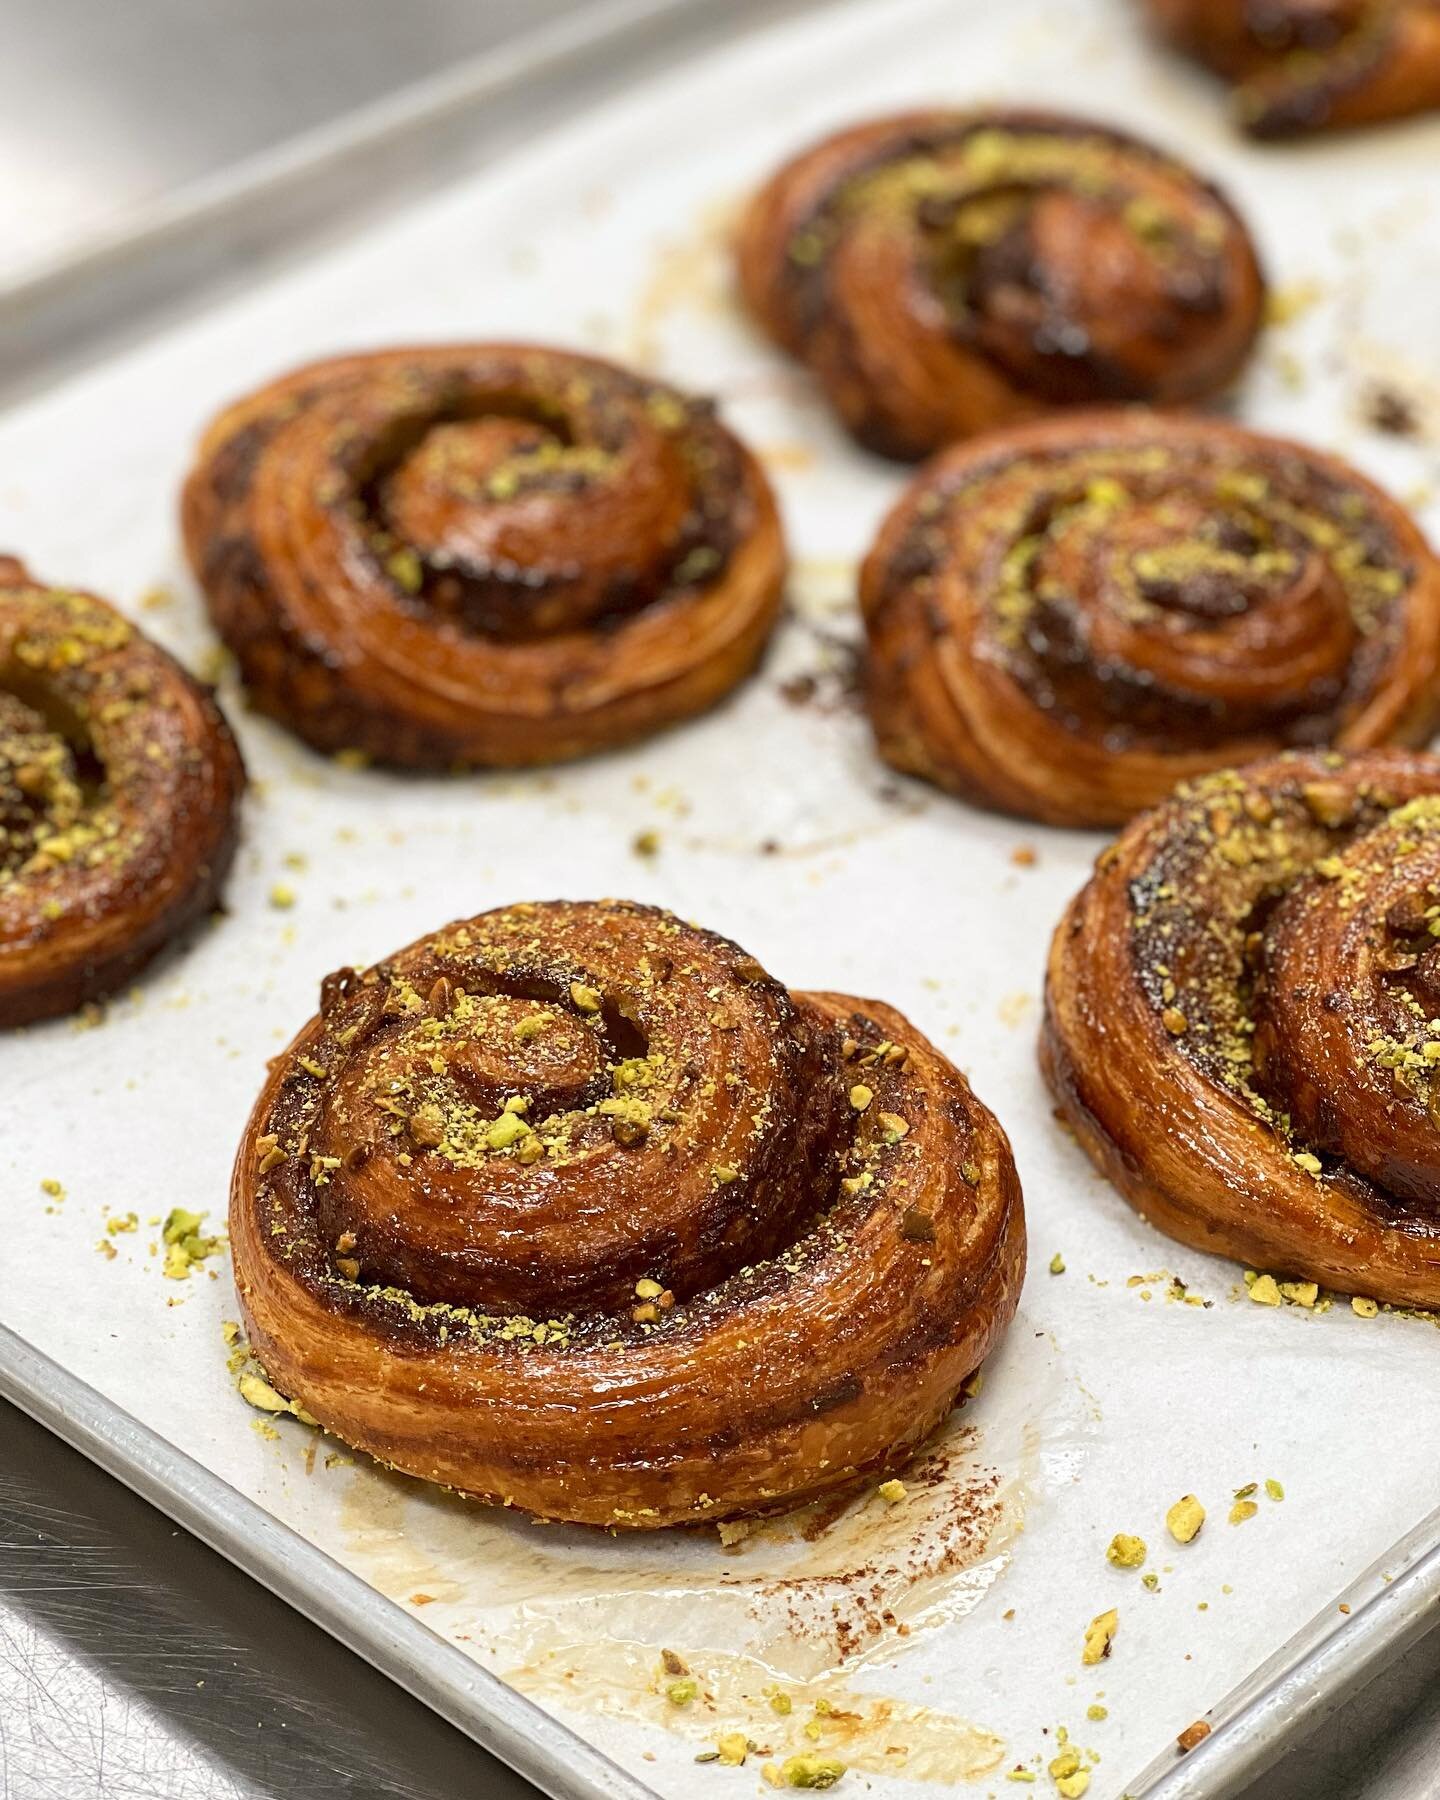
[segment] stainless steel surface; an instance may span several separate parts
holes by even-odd
[[[147,202],[72,231],[61,253],[0,269],[0,404],[47,385],[61,375],[300,253],[514,145],[683,54],[692,54],[738,30],[819,3],[811,0],[534,0],[522,10],[526,28],[483,53],[441,66],[392,91],[383,75],[397,67],[383,38],[375,50],[372,79],[379,97],[350,113],[324,113],[306,128],[309,111],[233,164],[177,159],[172,184],[149,191]],[[222,0],[209,55],[228,55],[236,33],[234,0]],[[423,0],[404,12],[422,42],[429,17],[463,10],[456,0]],[[309,0],[307,9],[325,13],[336,33],[344,0]],[[185,76],[203,90],[217,86],[215,67],[191,67]],[[155,96],[146,88],[131,102],[142,112]],[[106,138],[94,155],[102,161],[112,146]],[[494,6],[473,9],[493,21]],[[499,9],[514,21],[519,5]]]
[[[641,1784],[536,1706],[278,1521],[8,1330],[0,1326],[0,1402],[10,1401],[167,1514],[342,1643],[363,1651],[367,1661],[557,1800],[647,1800]],[[70,1800],[70,1789],[62,1785],[57,1792]],[[69,1780],[62,1763],[57,1778]]]
[[[10,1800],[107,1800],[120,1795],[155,1800],[262,1800],[363,1794],[387,1800],[443,1800],[460,1793],[502,1800],[535,1794],[528,1784],[235,1568],[32,1421],[0,1402],[0,1791]]]
[[[10,280],[68,252],[92,234],[111,230],[159,199],[512,37],[577,9],[576,0],[354,0],[136,0],[118,8],[84,0],[7,0],[4,10],[5,106],[0,111],[0,193],[4,193],[0,279]]]
[[[397,9],[380,0],[247,0],[207,6],[164,0],[105,10],[88,0],[7,0],[7,110],[0,124],[0,282],[12,290],[0,352],[13,390],[154,321],[183,291],[186,303],[323,231],[545,123],[675,49],[678,16],[693,42],[786,5],[705,6],[704,1],[428,0]],[[482,1672],[458,1657],[453,1689],[415,1702],[110,1479],[0,1402],[0,1794],[7,1800],[355,1793],[407,1796],[533,1791],[427,1709],[463,1711]],[[1216,1773],[1226,1759],[1220,1735],[1146,1791],[1166,1800],[1246,1792],[1252,1800],[1299,1800],[1340,1793],[1375,1800],[1440,1797],[1440,1632],[1429,1631],[1440,1571],[1417,1558],[1415,1582],[1329,1643],[1307,1642],[1302,1666],[1252,1682],[1252,1770],[1283,1754],[1248,1790]],[[296,1602],[308,1605],[270,1534],[277,1529],[239,1497],[200,1492],[208,1478],[192,1465],[177,1486],[169,1457],[125,1437],[61,1376],[50,1388],[30,1369],[22,1384],[32,1411]],[[510,64],[452,66],[525,24],[553,26],[541,88],[514,89]],[[555,1725],[503,1689],[494,1704],[499,1748],[532,1770]],[[633,1784],[574,1741],[577,1793],[638,1793]],[[358,1630],[350,1577],[333,1568],[333,1601],[316,1612],[339,1637]],[[372,1660],[415,1685],[405,1640],[425,1628],[404,1619]],[[585,56],[616,25],[609,60]],[[237,184],[230,166],[257,155],[262,160]],[[6,1360],[13,1393],[27,1352]],[[332,123],[353,106],[370,108],[359,122]],[[612,53],[634,29],[633,61]]]

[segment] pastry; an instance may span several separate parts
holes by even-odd
[[[289,375],[224,411],[206,433],[183,496],[184,541],[218,629],[235,653],[254,704],[321,750],[419,769],[544,764],[631,741],[707,708],[740,682],[757,661],[779,612],[786,556],[774,501],[757,461],[702,402],[593,358],[544,348],[485,344],[391,350],[321,362]]]
[[[0,557],[0,1028],[71,1012],[112,992],[214,905],[234,852],[244,771],[232,734],[208,692],[113,608],[91,594],[42,586],[14,558]]]
[[[1244,128],[1257,137],[1274,138],[1373,123],[1440,107],[1440,0],[1146,0],[1146,10],[1161,34],[1234,85],[1235,114]]]
[[[813,371],[829,403],[859,442],[886,456],[915,460],[948,443],[1058,408],[1124,402],[1176,405],[1204,399],[1227,386],[1245,363],[1262,321],[1264,286],[1254,245],[1241,218],[1217,190],[1158,148],[1092,121],[1042,111],[913,112],[840,131],[786,164],[753,199],[739,231],[739,275],[747,305],[770,337]]]
[[[543,1517],[631,1529],[718,1519],[791,1505],[897,1467],[937,1424],[1014,1312],[1024,1267],[1021,1194],[1004,1132],[950,1063],[890,1007],[830,993],[792,994],[731,942],[650,907],[613,902],[518,904],[439,930],[373,968],[328,977],[318,1012],[274,1065],[239,1146],[229,1226],[249,1341],[276,1387],[333,1433],[405,1472]]]
[[[1262,1275],[1306,1281],[1397,1304],[1440,1305],[1440,758],[1395,750],[1355,754],[1297,753],[1202,778],[1133,823],[1104,855],[1054,935],[1048,970],[1041,1060],[1061,1114],[1098,1167],[1147,1220],[1187,1245],[1243,1260]]]
[[[1407,511],[1338,458],[1222,423],[1118,408],[1036,423],[952,449],[923,469],[887,520],[861,574],[861,601],[869,644],[868,704],[881,752],[891,763],[978,803],[1056,825],[1116,825],[1165,796],[1179,779],[1290,747],[1332,743],[1342,749],[1425,742],[1440,722],[1440,566]]]

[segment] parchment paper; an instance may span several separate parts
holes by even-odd
[[[0,421],[0,540],[46,577],[107,593],[197,669],[212,669],[215,646],[175,547],[174,499],[196,432],[216,404],[306,356],[403,340],[522,335],[609,352],[721,397],[726,415],[764,454],[781,491],[796,564],[793,615],[762,674],[714,715],[628,752],[538,776],[418,780],[334,767],[245,713],[228,674],[221,687],[255,777],[228,913],[86,1030],[66,1021],[0,1043],[0,1318],[397,1600],[535,1693],[669,1796],[755,1791],[762,1754],[738,1769],[692,1761],[721,1731],[744,1730],[775,1755],[811,1748],[851,1762],[847,1784],[903,1793],[896,1771],[1006,1793],[1006,1770],[1044,1771],[1067,1727],[1103,1800],[1432,1505],[1440,1397],[1432,1322],[1250,1304],[1237,1267],[1178,1249],[1135,1218],[1055,1126],[1033,1061],[1039,977],[1049,932],[1100,841],[998,820],[887,774],[847,698],[853,569],[905,474],[853,450],[808,387],[747,328],[730,301],[722,233],[739,197],[784,154],[824,128],[895,105],[994,98],[1069,105],[1156,136],[1226,182],[1250,215],[1287,304],[1236,404],[1245,419],[1343,451],[1439,522],[1428,428],[1440,391],[1433,295],[1440,290],[1440,121],[1279,150],[1233,138],[1218,90],[1142,42],[1121,0],[964,5],[945,0],[866,0],[779,27],[625,99]],[[496,1517],[380,1472],[292,1419],[267,1424],[237,1397],[221,1326],[236,1310],[223,1254],[182,1282],[163,1278],[157,1220],[177,1204],[222,1220],[230,1156],[265,1063],[311,1010],[324,972],[374,959],[441,922],[516,898],[610,894],[654,900],[731,934],[789,983],[884,997],[952,1053],[1011,1132],[1026,1192],[1033,1258],[1019,1318],[943,1445],[944,1467],[892,1511],[879,1499],[727,1545],[693,1533],[624,1542]],[[1421,435],[1402,439],[1367,426],[1374,384],[1399,380],[1419,404]],[[680,1710],[649,1691],[661,1648],[689,1661],[703,1696]],[[1105,1544],[1122,1529],[1145,1537],[1156,1590],[1105,1563]],[[1190,1491],[1210,1508],[1205,1532],[1185,1550],[1165,1536],[1165,1508]],[[1120,1627],[1106,1664],[1081,1668],[1084,1627],[1113,1605]],[[1241,1526],[1225,1522],[1234,1489],[1271,1477],[1285,1490]],[[658,857],[632,849],[642,830],[659,833]],[[109,1235],[106,1209],[140,1228]]]

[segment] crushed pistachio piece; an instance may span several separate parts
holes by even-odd
[[[854,1110],[863,1113],[871,1104],[874,1096],[871,1088],[864,1084],[857,1083],[849,1089],[849,1103]]]
[[[1128,1533],[1116,1533],[1106,1550],[1106,1559],[1114,1566],[1120,1568],[1137,1568],[1144,1563],[1147,1553],[1147,1546],[1142,1538]]]
[[[221,1248],[221,1239],[217,1236],[202,1236],[200,1230],[205,1216],[203,1212],[191,1212],[181,1208],[173,1208],[167,1216],[162,1229],[162,1239],[165,1249],[162,1273],[167,1279],[188,1280],[192,1268],[202,1263]]]
[[[910,1127],[908,1121],[896,1113],[883,1112],[878,1115],[883,1140],[888,1146],[897,1143],[909,1134]]]
[[[878,1496],[889,1505],[897,1504],[906,1497],[907,1491],[905,1483],[897,1478],[891,1478],[880,1484],[877,1489]]]
[[[508,1107],[487,1127],[486,1142],[491,1149],[508,1149],[532,1133],[532,1128],[517,1110],[512,1110]]]
[[[1249,1299],[1260,1305],[1279,1307],[1284,1301],[1279,1287],[1274,1277],[1268,1274],[1260,1274],[1248,1286]]]
[[[245,1373],[240,1376],[238,1383],[239,1392],[246,1402],[260,1411],[275,1414],[289,1414],[292,1409],[292,1402],[284,1397],[265,1378],[253,1373]]]
[[[665,1696],[669,1704],[677,1708],[682,1708],[690,1704],[697,1697],[699,1690],[697,1679],[688,1676],[669,1683],[665,1689]]]
[[[1361,1317],[1370,1318],[1377,1316],[1379,1309],[1378,1303],[1373,1299],[1356,1295],[1351,1301],[1352,1312]]]
[[[778,1768],[767,1764],[762,1773],[770,1786],[810,1790],[828,1789],[836,1785],[845,1773],[846,1765],[837,1759],[812,1753],[802,1753],[788,1758]]]
[[[1049,1273],[1053,1276],[1057,1276],[1066,1272],[1066,1266],[1062,1254],[1058,1251],[1053,1255],[1049,1265]]]
[[[1237,1525],[1255,1516],[1259,1510],[1255,1500],[1243,1498],[1235,1500],[1228,1515],[1230,1525]]]
[[[289,910],[295,906],[297,897],[294,889],[285,883],[277,882],[270,889],[268,898],[271,907],[277,910]]]
[[[1077,1800],[1087,1792],[1090,1784],[1090,1774],[1081,1767],[1079,1753],[1073,1746],[1067,1746],[1048,1764],[1048,1770],[1057,1791],[1065,1800]]]
[[[1114,1639],[1118,1629],[1118,1610],[1112,1608],[1095,1617],[1085,1631],[1081,1661],[1087,1666],[1098,1664],[1110,1655]]]
[[[1205,1509],[1196,1496],[1188,1493],[1170,1507],[1166,1515],[1167,1528],[1174,1539],[1181,1544],[1192,1542],[1204,1525],[1206,1514]]]
[[[1108,1708],[1099,1702],[1088,1705],[1086,1715],[1088,1719],[1099,1722],[1109,1717]]]
[[[1285,1497],[1285,1492],[1281,1483],[1273,1478],[1267,1478],[1264,1485],[1267,1496],[1274,1502],[1282,1502]]]
[[[572,1001],[581,1012],[587,1014],[595,1014],[601,1010],[602,997],[596,989],[581,982],[575,981],[570,984],[569,990]]]
[[[716,1745],[719,1762],[725,1766],[740,1766],[744,1764],[750,1747],[747,1739],[743,1733],[726,1733],[719,1738]]]

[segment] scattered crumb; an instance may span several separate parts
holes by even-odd
[[[1193,1494],[1187,1494],[1171,1506],[1166,1515],[1167,1528],[1174,1539],[1183,1544],[1191,1542],[1198,1534],[1204,1524],[1206,1516],[1205,1508]]]
[[[277,910],[289,910],[295,906],[297,898],[295,890],[285,883],[278,882],[271,886],[268,897],[270,906]]]
[[[1118,1532],[1112,1539],[1106,1551],[1106,1559],[1114,1566],[1120,1568],[1136,1568],[1142,1566],[1147,1556],[1147,1547],[1142,1537]]]
[[[1408,397],[1389,385],[1377,384],[1368,391],[1362,401],[1362,415],[1373,428],[1388,435],[1403,437],[1413,437],[1419,433],[1420,421],[1415,405]]]
[[[163,1276],[173,1280],[188,1280],[192,1268],[200,1265],[223,1248],[224,1240],[221,1235],[201,1236],[205,1214],[176,1207],[166,1217],[162,1232],[164,1251]]]
[[[1118,1630],[1118,1610],[1112,1608],[1095,1617],[1085,1631],[1081,1661],[1086,1665],[1098,1664],[1110,1655],[1114,1638]]]
[[[1211,1734],[1212,1728],[1206,1721],[1198,1720],[1180,1732],[1176,1740],[1179,1749],[1183,1754],[1193,1749]]]

